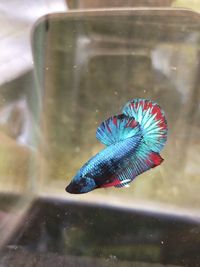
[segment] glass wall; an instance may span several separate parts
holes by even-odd
[[[197,190],[199,181],[199,114],[199,17],[195,13],[184,11],[168,11],[137,10],[133,11],[101,11],[50,16],[40,21],[36,26],[33,38],[33,50],[35,58],[36,69],[40,78],[40,83],[44,89],[42,123],[42,136],[41,155],[42,159],[41,192],[79,200],[93,201],[107,204],[131,207],[145,201],[161,204],[169,204],[174,207],[185,208],[189,212],[199,207],[200,201]],[[165,162],[160,166],[147,172],[136,178],[129,188],[121,189],[112,188],[97,190],[85,195],[73,196],[66,194],[64,190],[66,185],[85,162],[104,147],[95,138],[96,129],[102,121],[115,114],[120,113],[123,106],[129,100],[134,98],[142,98],[151,99],[158,103],[165,111],[169,128],[168,141],[162,153]]]
[[[197,13],[181,9],[165,8],[158,8],[160,1],[148,1],[150,5],[157,2],[157,8],[127,8],[86,10],[47,15],[39,19],[32,29],[31,40],[33,60],[27,71],[0,86],[0,246],[1,252],[0,265],[5,266],[128,266],[151,267],[176,266],[199,267],[199,215],[200,199],[199,195],[200,175],[200,96],[199,81],[200,55],[199,51],[200,39],[200,19]],[[113,187],[97,189],[85,194],[69,194],[64,190],[77,172],[90,158],[105,148],[96,138],[96,128],[105,120],[115,114],[120,114],[124,105],[130,100],[135,98],[151,99],[160,105],[165,112],[168,126],[168,140],[161,153],[164,163],[136,177],[129,187],[117,188]],[[68,1],[70,7],[87,7],[92,1]],[[166,5],[181,5],[180,1],[165,1]]]

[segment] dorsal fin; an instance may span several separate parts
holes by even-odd
[[[150,100],[142,99],[133,99],[126,104],[123,109],[123,113],[128,116],[135,118],[135,119],[139,124],[141,128],[142,133],[144,140],[148,146],[150,146],[152,150],[159,153],[164,146],[166,142],[167,138],[167,124],[164,112],[159,105],[154,102]]]
[[[101,124],[97,129],[96,136],[96,138],[104,144],[108,146],[110,145],[126,139],[134,136],[141,135],[140,127],[137,121],[133,118],[131,118],[123,114],[119,114],[121,115],[116,115],[111,117],[103,122]]]

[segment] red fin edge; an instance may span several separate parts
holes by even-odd
[[[164,160],[158,153],[152,152],[151,152],[149,156],[149,159],[145,162],[149,165],[151,165],[152,163],[155,164],[151,167],[153,168],[161,164]]]

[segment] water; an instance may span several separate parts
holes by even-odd
[[[24,223],[35,210],[49,211],[45,217],[51,220],[47,227],[41,216],[37,214],[39,228],[27,228],[24,233],[8,242],[9,248],[14,245],[21,246],[25,254],[27,249],[42,252],[54,252],[77,256],[86,256],[90,258],[103,258],[108,266],[119,264],[120,260],[133,262],[137,261],[175,264],[184,266],[184,260],[198,267],[198,254],[193,243],[199,244],[194,235],[188,235],[192,229],[199,229],[199,209],[200,205],[199,190],[200,181],[199,156],[200,146],[199,63],[200,25],[199,16],[190,12],[184,11],[144,10],[116,10],[66,14],[58,14],[45,17],[36,24],[33,32],[32,43],[35,71],[35,81],[31,80],[33,76],[27,74],[27,83],[18,86],[18,91],[7,90],[1,91],[0,101],[1,105],[0,116],[1,131],[0,170],[1,181],[0,190],[6,194],[17,194],[18,198],[7,206],[4,197],[2,203],[2,210],[12,215],[13,210],[17,215],[7,232]],[[139,176],[128,188],[122,189],[110,188],[106,190],[100,189],[84,195],[68,195],[64,189],[79,168],[93,155],[104,147],[95,138],[96,129],[103,120],[114,114],[119,113],[123,105],[129,100],[136,97],[153,99],[164,109],[167,117],[169,132],[167,144],[161,154],[165,161],[162,165]],[[111,239],[118,234],[117,244],[125,242],[123,248],[112,243],[107,246],[108,238],[107,232],[101,229],[101,235],[96,237],[95,250],[91,249],[93,239],[90,235],[94,228],[90,229],[88,237],[86,230],[91,221],[94,226],[99,220],[103,229],[107,226],[106,219],[110,218],[114,207],[118,209],[116,220],[110,222]],[[141,220],[148,224],[148,213],[153,211],[157,219],[150,222],[155,230],[156,241],[150,238],[149,245],[142,245],[146,237],[142,234],[134,240],[134,232],[146,231],[151,235],[152,229],[140,228]],[[176,234],[180,225],[179,242],[186,242],[187,248],[181,245],[177,255],[167,254],[174,248],[174,244],[168,236]],[[144,215],[129,233],[130,224],[123,239],[122,225],[137,218],[136,211],[143,211]],[[41,206],[42,200],[35,202],[38,197],[57,199],[57,214],[52,202],[46,206]],[[101,206],[100,216],[89,206],[89,213],[92,218],[88,221],[88,213],[81,210],[89,204]],[[77,218],[68,205],[76,202],[78,206],[73,206],[81,215]],[[169,221],[164,219],[158,227],[157,223],[163,215],[172,217]],[[165,257],[159,253],[166,242],[168,247],[164,251]],[[188,223],[187,230],[181,228],[182,220]],[[62,209],[62,200],[70,211]],[[193,261],[187,256],[191,248]],[[120,221],[123,211],[127,215]],[[59,230],[60,240],[55,239]],[[9,240],[5,234],[4,244]],[[60,219],[56,227],[57,215]],[[40,236],[40,240],[36,242],[36,236]],[[164,232],[167,226],[171,230]],[[32,91],[28,85],[33,84]],[[22,242],[26,236],[27,243]],[[8,220],[4,219],[4,227]],[[103,248],[98,251],[99,245]],[[82,225],[81,219],[86,223]],[[30,209],[30,214],[25,212]],[[54,242],[55,248],[51,249]]]
[[[42,192],[62,195],[68,198],[63,189],[81,166],[93,155],[104,147],[96,139],[95,135],[96,129],[100,123],[111,115],[119,113],[126,102],[133,98],[149,98],[160,104],[166,113],[169,129],[168,143],[162,153],[165,162],[159,167],[140,176],[129,189],[121,190],[112,189],[106,190],[97,190],[84,196],[71,197],[78,200],[99,199],[107,203],[107,198],[116,198],[125,203],[148,200],[185,207],[198,208],[200,204],[198,194],[188,194],[188,191],[195,192],[199,183],[199,115],[199,44],[200,40],[198,16],[182,11],[156,11],[135,11],[131,12],[121,11],[89,13],[85,17],[80,14],[75,16],[59,15],[52,16],[39,22],[35,29],[33,43],[33,48],[38,74],[44,89],[44,102],[42,118],[44,145],[42,149],[44,164],[42,178]],[[187,192],[188,197],[184,198]]]

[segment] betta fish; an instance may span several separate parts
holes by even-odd
[[[135,177],[150,169],[155,167],[161,164],[163,160],[160,153],[167,140],[167,124],[164,112],[158,104],[150,100],[142,99],[133,99],[124,106],[121,114],[112,116],[100,124],[96,132],[96,138],[107,147],[94,156],[87,162],[80,169],[66,188],[67,193],[79,194],[88,192],[98,188],[114,187],[119,188],[126,186],[133,181]]]

